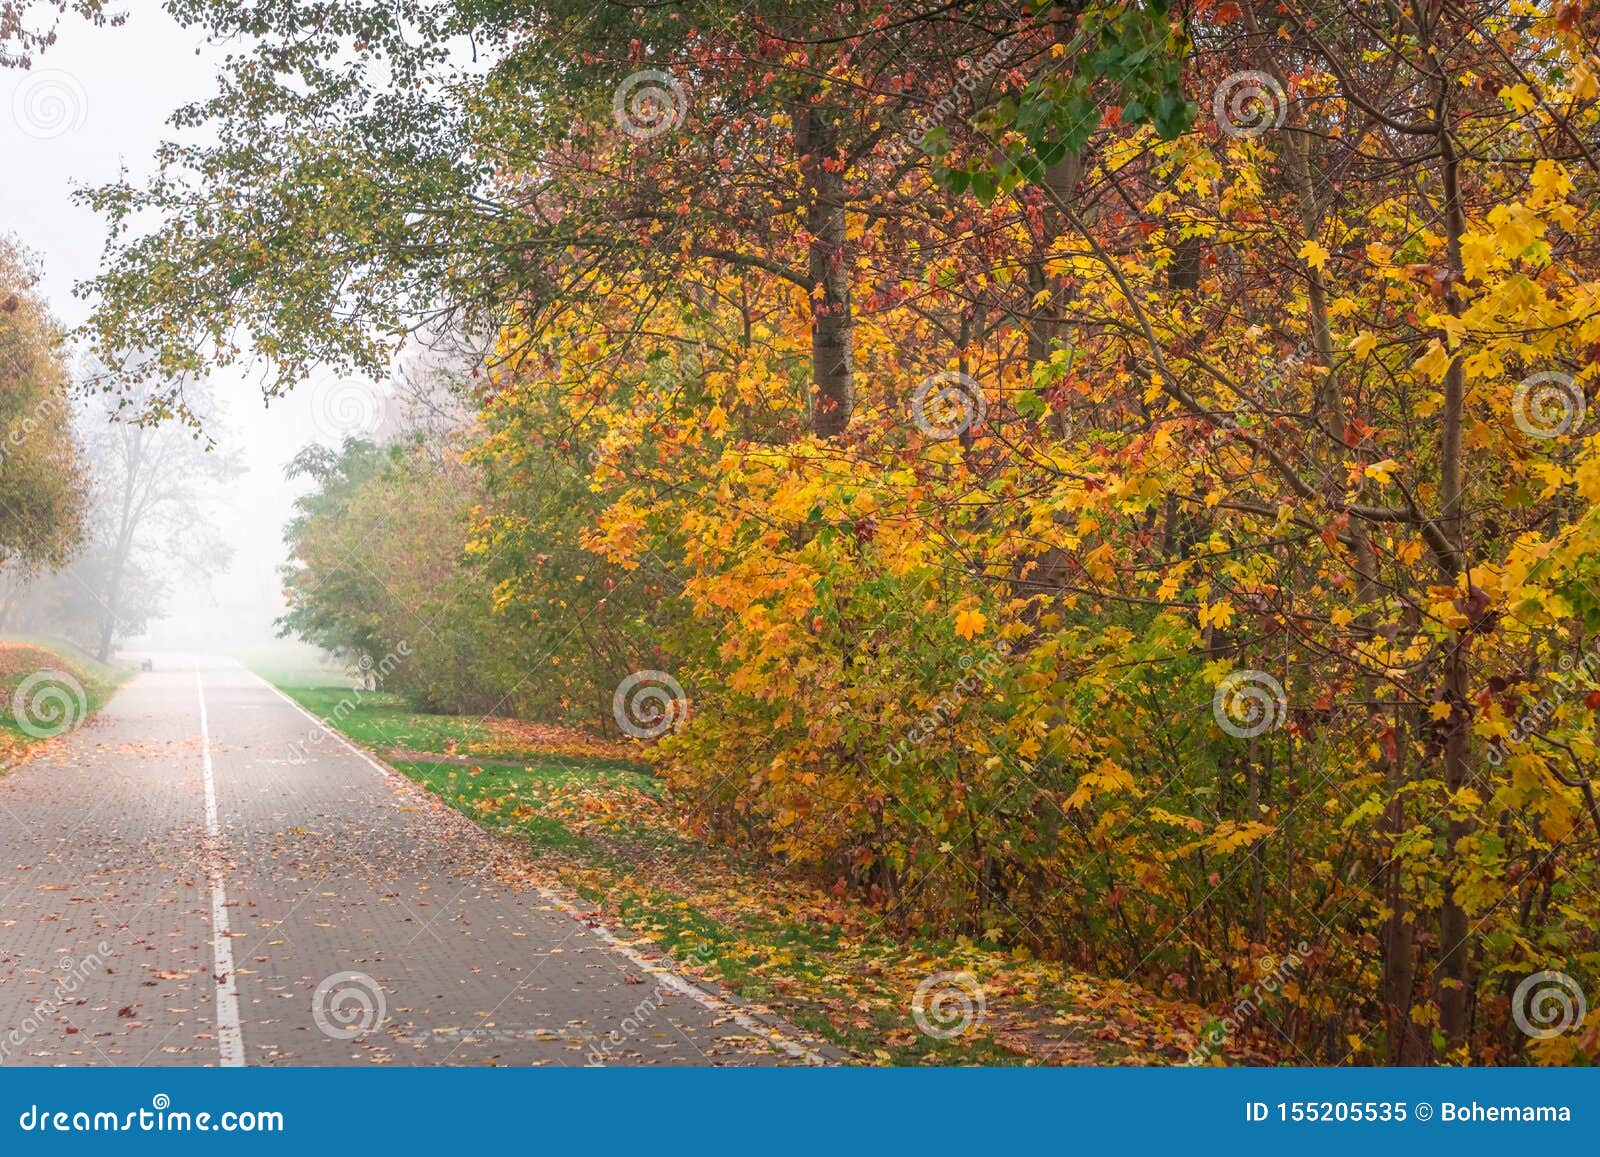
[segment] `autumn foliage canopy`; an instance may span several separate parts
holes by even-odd
[[[419,584],[467,599],[509,671],[475,667],[486,709],[607,719],[618,682],[641,669],[670,674],[683,691],[653,758],[695,829],[867,897],[909,933],[955,934],[1065,960],[1199,1001],[1225,1001],[1261,958],[1308,946],[1280,1025],[1307,1062],[1573,1061],[1600,1054],[1595,1028],[1530,1043],[1512,999],[1523,976],[1558,970],[1600,992],[1600,813],[1593,786],[1600,693],[1600,449],[1591,408],[1600,350],[1599,12],[1581,3],[1189,4],[818,4],[486,5],[492,68],[454,72],[452,6],[437,11],[438,49],[409,49],[377,19],[240,60],[236,87],[202,112],[225,128],[222,144],[173,152],[155,182],[93,195],[120,226],[98,331],[108,351],[134,330],[169,333],[168,361],[236,357],[239,328],[293,380],[316,360],[378,365],[393,335],[425,321],[497,334],[473,391],[479,422],[446,455],[404,448],[362,467],[394,494],[408,471],[471,481],[412,489],[440,530],[445,577]],[[394,58],[382,91],[315,46]],[[408,637],[399,613],[360,645]],[[319,101],[288,93],[288,74],[309,78]],[[320,611],[309,573],[298,613]]]

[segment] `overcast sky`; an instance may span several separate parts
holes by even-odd
[[[96,271],[106,230],[95,214],[70,201],[73,186],[109,182],[123,166],[136,176],[149,172],[156,145],[173,133],[165,122],[175,108],[213,92],[215,68],[225,49],[205,46],[203,35],[179,27],[152,0],[126,0],[127,25],[100,29],[73,19],[62,20],[60,42],[36,58],[32,71],[0,70],[0,155],[7,163],[0,185],[0,231],[13,234],[42,260],[45,293],[60,321],[73,326],[86,318],[89,304],[73,296],[73,286]],[[241,648],[272,637],[271,621],[279,611],[278,568],[284,559],[281,532],[295,492],[283,480],[283,466],[307,441],[335,442],[338,431],[324,431],[330,385],[326,379],[266,406],[248,372],[216,377],[215,389],[225,409],[225,445],[242,449],[250,471],[226,496],[226,532],[237,552],[228,573],[208,588],[175,591],[167,618],[152,627],[147,645],[188,650],[209,647]],[[376,397],[376,388],[357,383],[333,383],[342,412],[351,411],[351,390]]]

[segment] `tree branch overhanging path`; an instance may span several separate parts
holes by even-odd
[[[167,381],[259,356],[288,390],[320,364],[380,373],[408,337],[453,330],[496,337],[450,387],[473,421],[386,447],[357,441],[300,461],[313,486],[292,529],[288,628],[347,656],[422,647],[392,688],[418,706],[617,729],[620,689],[657,675],[651,757],[688,830],[874,906],[893,932],[1020,950],[1221,1007],[1261,955],[1294,952],[1306,971],[1265,1016],[1301,1058],[1328,1063],[1574,1062],[1600,1054],[1595,1025],[1534,1041],[1518,1030],[1517,979],[1546,971],[1597,984],[1595,814],[1596,449],[1589,411],[1600,339],[1593,132],[1600,119],[1600,23],[1584,5],[1144,3],[501,3],[272,7],[189,0],[174,10],[218,40],[247,35],[215,94],[175,118],[213,143],[166,145],[148,183],[115,182],[82,195],[112,226],[89,337],[115,370]],[[372,542],[393,590],[374,597],[353,560]]]

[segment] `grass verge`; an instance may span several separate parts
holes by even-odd
[[[65,640],[36,636],[4,636],[0,638],[0,770],[12,764],[44,742],[72,730],[98,711],[132,670],[101,663]]]
[[[1052,963],[962,939],[933,942],[898,937],[882,915],[846,896],[775,875],[771,869],[685,836],[669,792],[619,745],[519,723],[416,714],[393,695],[281,683],[283,692],[478,823],[526,849],[526,880],[576,893],[603,915],[667,950],[691,973],[718,982],[758,1008],[767,1008],[868,1064],[1180,1064],[1214,1016],[1199,1007],[1161,1001],[1129,984],[1079,974]],[[1275,1058],[1242,1031],[1228,1041],[1228,1061],[1262,1063]]]

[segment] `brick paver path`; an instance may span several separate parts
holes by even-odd
[[[415,786],[370,764],[254,675],[222,662],[186,669],[159,663],[122,689],[99,717],[0,779],[0,1063],[96,1065],[335,1065],[744,1064],[812,1062],[791,1031],[689,990],[665,962],[618,945],[553,895],[505,881],[506,849]]]

